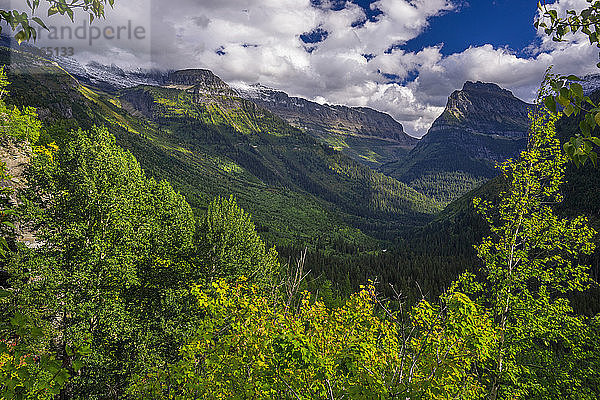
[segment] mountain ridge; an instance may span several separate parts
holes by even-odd
[[[497,175],[495,164],[517,156],[525,148],[529,126],[529,112],[533,106],[515,97],[511,92],[492,83],[474,82],[467,81],[461,90],[454,91],[449,97],[444,111],[434,122],[428,132],[404,159],[383,165],[381,171],[406,183],[410,186],[446,204]]]
[[[366,107],[351,107],[343,105],[320,104],[300,97],[290,96],[285,92],[263,86],[259,84],[248,85],[242,84],[233,87],[241,96],[269,110],[285,120],[292,125],[305,131],[315,137],[320,141],[342,152],[355,160],[372,167],[376,167],[384,163],[400,159],[418,143],[418,139],[412,137],[405,132],[403,126],[388,114]]]
[[[104,125],[116,136],[118,144],[132,153],[151,177],[161,180],[166,179],[185,196],[194,209],[201,210],[216,196],[235,195],[242,206],[253,215],[262,235],[272,243],[332,243],[336,240],[357,243],[362,248],[378,242],[372,235],[393,240],[399,231],[431,219],[440,208],[424,195],[395,180],[354,161],[288,124],[282,119],[252,102],[217,91],[200,91],[204,84],[198,81],[198,74],[207,76],[208,72],[191,72],[175,83],[185,84],[186,88],[146,85],[120,89],[114,94],[88,87],[50,61],[5,48],[0,51],[0,59],[8,65],[11,99],[15,104],[32,106],[42,111],[50,132]]]

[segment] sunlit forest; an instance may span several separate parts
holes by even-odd
[[[278,101],[234,89],[207,69],[125,71],[102,66],[109,79],[79,75],[66,54],[52,55],[35,41],[53,20],[74,26],[74,14],[83,13],[89,26],[119,10],[119,0],[28,0],[21,8],[1,8],[0,93],[0,399],[511,399],[600,399],[600,193],[599,155],[600,85],[593,88],[590,79],[544,65],[532,102],[526,103],[495,84],[468,83],[452,94],[422,140],[411,138],[391,116],[362,107],[330,106],[266,91]],[[570,47],[569,35],[580,35],[599,48],[600,2],[540,4],[530,26],[546,39]],[[301,38],[305,47],[328,41],[325,26]],[[415,10],[428,2],[397,1]],[[365,27],[383,17],[368,14]],[[258,48],[249,41],[241,49]],[[230,48],[216,49],[225,57]]]

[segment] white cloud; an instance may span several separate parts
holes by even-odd
[[[386,52],[392,45],[400,45],[418,36],[427,26],[431,17],[455,10],[456,6],[449,0],[379,0],[372,5],[384,13],[375,20],[356,25],[367,18],[360,7],[348,2],[344,10],[332,11],[326,6],[315,7],[307,0],[125,0],[117,2],[115,10],[107,12],[107,21],[101,24],[123,25],[131,20],[133,24],[146,27],[149,37],[146,41],[120,41],[100,40],[92,46],[78,51],[78,56],[85,61],[93,58],[109,64],[118,60],[122,64],[176,68],[208,68],[227,81],[257,82],[311,99],[351,105],[369,106],[389,113],[404,124],[409,133],[420,137],[442,110],[451,91],[461,88],[466,79],[496,82],[526,100],[531,100],[547,66],[554,63],[556,72],[583,74],[594,72],[598,52],[579,36],[573,37],[569,43],[555,43],[540,32],[539,43],[529,46],[529,56],[518,55],[508,49],[488,45],[473,47],[446,57],[442,55],[442,44],[415,52],[406,52],[399,48],[391,52]],[[325,41],[315,44],[312,53],[307,52],[300,35],[320,27],[329,33]],[[562,0],[553,6],[561,12],[586,6],[587,0]],[[415,74],[419,77],[403,86],[390,83],[382,74],[395,75],[401,80]],[[364,53],[377,56],[367,63]]]

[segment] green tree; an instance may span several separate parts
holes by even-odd
[[[179,263],[193,247],[194,219],[190,206],[166,183],[147,179],[133,156],[116,145],[114,137],[104,129],[94,128],[90,132],[76,131],[56,151],[36,153],[31,162],[28,188],[23,193],[24,208],[23,221],[35,227],[36,247],[29,249],[22,248],[7,267],[14,295],[10,299],[14,309],[39,321],[46,321],[44,328],[52,332],[49,347],[74,377],[61,395],[65,397],[92,398],[108,394],[116,398],[126,385],[132,369],[150,359],[159,358],[169,351],[169,331],[164,326],[176,325],[179,309],[173,308],[185,268]],[[77,374],[69,348],[78,347],[88,342],[95,351],[86,358]]]
[[[466,292],[480,295],[480,302],[487,305],[500,332],[493,360],[485,369],[483,376],[490,386],[490,399],[597,398],[598,374],[591,367],[598,362],[598,356],[590,352],[591,334],[583,318],[575,315],[564,294],[574,291],[584,291],[589,281],[588,266],[580,263],[580,256],[591,254],[595,247],[593,242],[596,232],[587,226],[587,219],[583,217],[568,219],[558,217],[552,207],[562,201],[561,189],[567,160],[555,135],[554,124],[558,116],[548,114],[540,105],[532,116],[528,147],[517,161],[509,160],[500,167],[510,185],[509,189],[501,194],[497,206],[477,198],[474,203],[491,227],[491,236],[485,238],[477,248],[478,254],[485,264],[482,271],[483,279]]]
[[[23,5],[27,11],[22,11],[14,9],[0,9],[0,22],[4,21],[13,31],[17,31],[15,38],[20,42],[24,41],[35,40],[37,36],[36,28],[31,25],[35,24],[43,28],[47,29],[44,21],[35,15],[40,5],[40,0],[28,0]],[[90,24],[96,18],[103,18],[105,15],[105,7],[108,3],[112,8],[115,0],[44,0],[49,6],[47,14],[48,18],[56,14],[63,15],[67,15],[73,22],[75,10],[81,10],[90,16]]]
[[[273,276],[280,269],[277,254],[274,248],[268,248],[258,234],[249,214],[239,207],[233,197],[227,198],[218,198],[212,201],[205,215],[201,221],[199,229],[199,243],[201,258],[207,271],[209,279],[225,278],[236,279],[243,276],[253,281],[265,283],[271,280]]]

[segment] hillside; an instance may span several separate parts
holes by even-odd
[[[195,210],[203,210],[215,196],[234,194],[244,208],[251,212],[262,235],[273,243],[330,243],[339,240],[371,247],[375,242],[369,237],[391,239],[411,227],[428,221],[439,208],[437,204],[406,185],[358,163],[293,127],[269,111],[235,95],[226,84],[208,70],[186,70],[160,76],[153,84],[121,89],[112,94],[84,85],[56,64],[28,53],[2,48],[0,58],[6,66],[11,86],[11,100],[19,104],[34,106],[47,125],[50,138],[60,128],[88,127],[95,124],[108,126],[120,145],[133,153],[147,173],[158,179],[166,179],[182,192]]]
[[[242,97],[249,100],[262,107],[266,108],[292,125],[305,131],[320,141],[329,145],[356,160],[372,167],[376,167],[384,163],[400,159],[415,146],[418,140],[405,133],[402,125],[393,119],[390,115],[365,107],[350,107],[337,105],[321,104],[297,97],[290,96],[283,92],[260,85],[240,85],[233,87]]]
[[[452,202],[430,223],[416,230],[407,244],[418,253],[428,254],[432,256],[445,255],[447,261],[444,266],[445,270],[438,271],[437,278],[448,283],[459,273],[466,269],[475,269],[481,262],[470,245],[479,242],[488,229],[484,221],[474,210],[473,199],[479,198],[497,201],[500,192],[506,189],[506,181],[502,176],[498,176]],[[564,217],[586,216],[595,230],[600,233],[600,172],[597,167],[590,164],[577,168],[572,162],[567,169],[564,183],[561,190],[564,196],[564,201],[556,206],[556,210]],[[574,304],[578,310],[590,315],[597,313],[600,308],[600,287],[594,282],[589,291],[580,295],[573,295]],[[578,119],[564,117],[557,122],[557,135],[563,141],[578,133]],[[582,261],[591,267],[591,278],[596,282],[600,279],[600,249],[597,248],[594,254]],[[594,101],[600,100],[600,90],[590,95]],[[422,242],[435,243],[435,246],[421,246]],[[453,258],[462,262],[450,261]]]
[[[417,190],[442,202],[448,202],[475,188],[496,175],[494,164],[517,156],[525,148],[528,126],[528,114],[530,105],[514,97],[512,93],[493,84],[466,82],[462,90],[451,93],[444,111],[436,120],[428,132],[412,151],[402,160],[386,164],[380,169],[385,173],[406,183]]]

